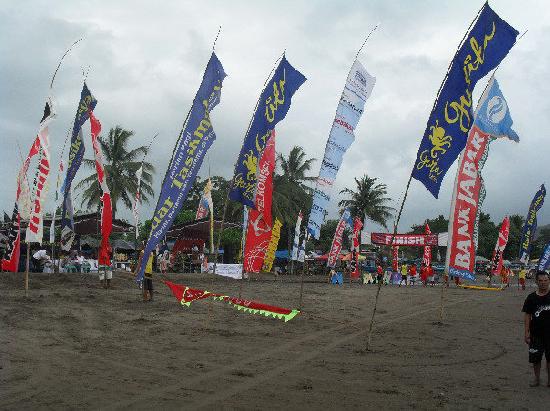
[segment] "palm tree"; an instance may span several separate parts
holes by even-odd
[[[129,151],[127,146],[130,138],[134,135],[133,131],[126,130],[119,126],[110,129],[107,137],[99,136],[99,141],[103,152],[104,164],[107,176],[107,184],[110,189],[114,219],[119,201],[130,210],[137,188],[137,181],[135,173],[142,164],[141,160],[149,149],[143,145]],[[99,206],[101,193],[95,169],[95,161],[90,159],[84,159],[82,164],[94,170],[92,174],[79,182],[75,187],[82,190],[82,197],[81,206],[85,205],[87,209],[93,209]],[[144,161],[140,189],[142,202],[148,203],[154,192],[151,186],[154,169],[151,163]]]
[[[340,191],[340,194],[346,194],[350,198],[341,200],[338,204],[339,207],[349,207],[352,215],[358,217],[363,221],[367,217],[387,229],[387,222],[392,216],[395,209],[386,205],[391,200],[387,195],[387,185],[377,182],[377,178],[370,178],[366,174],[360,179],[354,178],[356,185],[356,191],[346,188]]]
[[[310,171],[312,163],[317,160],[313,158],[306,159],[306,154],[301,146],[294,146],[286,159],[280,152],[277,156],[277,161],[282,169],[282,175],[289,181],[299,185],[307,191],[310,188],[303,184],[307,181],[315,180],[316,177],[306,176],[306,173]]]

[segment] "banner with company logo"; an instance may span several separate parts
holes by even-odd
[[[295,261],[299,259],[298,258],[300,245],[300,243],[301,223],[303,218],[302,211],[300,210],[296,223],[292,250],[291,259]]]
[[[448,73],[442,85],[427,124],[411,176],[419,181],[437,198],[444,175],[465,147],[469,131],[473,123],[472,102],[472,93],[477,82],[500,63],[515,43],[518,31],[503,20],[485,3],[475,23],[460,46],[452,62]]]
[[[425,247],[424,245],[423,255],[423,259],[422,264],[425,266],[429,266],[431,263],[432,254],[430,245],[426,245]],[[430,228],[428,224],[428,223],[426,223],[425,228],[425,234],[430,236],[431,232]]]
[[[470,131],[470,135],[464,152],[460,157],[453,196],[451,204],[451,211],[449,219],[449,241],[447,251],[446,264],[449,274],[471,280],[476,280],[474,275],[476,246],[474,235],[474,226],[478,208],[481,183],[478,172],[480,160],[489,141],[489,135],[482,132],[475,124]]]
[[[202,82],[194,99],[192,107],[177,142],[173,156],[164,179],[156,208],[152,220],[152,229],[144,251],[143,262],[148,261],[149,256],[172,225],[186,198],[189,191],[195,180],[206,153],[216,138],[210,118],[210,112],[220,102],[222,83],[226,76],[221,63],[213,52],[203,75]],[[137,277],[138,282],[142,280],[145,267],[145,264],[141,264]]]
[[[538,269],[540,271],[544,271],[547,269],[550,262],[550,243],[548,244],[547,244],[539,260]]]
[[[359,269],[358,260],[360,249],[360,234],[363,224],[359,217],[355,217],[353,221],[353,225],[352,248],[352,254],[351,263],[352,261],[351,274],[352,278],[359,278]]]
[[[503,220],[501,227],[493,255],[492,262],[492,275],[500,275],[503,263],[503,253],[508,241],[510,224],[508,215]]]
[[[245,246],[244,261],[243,265],[245,272],[250,272],[257,273],[261,271],[264,262],[264,258],[271,239],[272,221],[271,213],[273,184],[273,172],[275,168],[275,133],[273,132],[261,157],[259,165],[258,182],[258,187],[255,200],[256,209],[252,208],[249,209]]]
[[[345,209],[342,215],[336,228],[333,240],[327,261],[327,266],[333,268],[335,267],[342,248],[343,233],[347,227],[352,227],[352,223],[351,216],[349,209]]]
[[[366,100],[370,97],[377,78],[370,75],[359,61],[355,60],[349,73],[337,109],[336,115],[326,144],[325,151],[319,174],[314,191],[312,206],[307,227],[309,234],[317,240],[320,235],[320,229],[324,221],[328,206],[331,198],[332,188],[343,159],[345,153],[355,139],[354,131],[363,113]]]
[[[374,244],[386,245],[403,246],[421,246],[423,247],[428,245],[433,246],[437,246],[438,242],[438,235],[436,234],[422,235],[424,234],[398,234],[394,235],[390,233],[371,233],[371,243]],[[394,240],[392,244],[392,237],[394,237]]]
[[[48,187],[48,179],[50,171],[50,160],[48,128],[49,124],[55,117],[51,101],[48,101],[45,106],[43,117],[40,122],[39,131],[37,137],[40,142],[40,153],[33,188],[34,195],[32,201],[32,205],[30,211],[30,216],[25,238],[26,243],[36,242],[41,244],[43,237],[43,203],[47,195]]]
[[[528,262],[533,240],[537,225],[537,218],[536,214],[543,204],[546,193],[544,183],[535,195],[531,203],[522,231],[522,235],[520,245],[520,261],[525,264]]]
[[[256,207],[254,202],[258,181],[258,163],[270,137],[277,123],[285,117],[290,107],[292,96],[307,79],[292,66],[283,56],[273,76],[266,87],[262,92],[249,129],[246,134],[236,165],[231,190],[229,194],[229,198],[252,208]]]
[[[82,127],[89,117],[89,112],[94,110],[97,103],[97,101],[93,96],[85,83],[84,83],[74,122],[71,138],[71,142],[69,150],[69,157],[67,165],[67,172],[63,187],[64,195],[61,218],[61,248],[66,251],[70,250],[74,237],[74,232],[73,209],[71,194],[71,186],[75,176],[82,162],[85,150],[82,132]]]

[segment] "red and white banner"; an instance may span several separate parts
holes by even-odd
[[[474,275],[476,246],[474,235],[474,226],[478,207],[481,182],[479,171],[479,165],[489,141],[489,134],[483,133],[475,124],[470,130],[465,148],[460,157],[454,190],[449,221],[449,235],[446,262],[446,267],[449,274],[471,280],[476,280]]]
[[[350,214],[347,208],[342,215],[336,228],[333,240],[327,261],[327,266],[333,268],[336,266],[337,259],[340,254],[342,247],[343,234],[345,230],[347,224],[351,224],[350,218]]]
[[[426,245],[424,248],[423,257],[423,265],[428,267],[431,263],[432,254],[430,245]],[[425,230],[425,234],[427,235],[431,234],[431,231],[429,227],[428,223],[426,223]]]
[[[493,255],[492,264],[492,275],[500,275],[502,267],[503,261],[503,253],[508,241],[510,225],[509,218],[510,217],[506,216],[503,221],[499,232],[499,236],[497,241]]]
[[[92,111],[89,111],[89,115],[91,127],[92,144],[94,153],[96,169],[98,177],[98,181],[102,191],[102,196],[101,200],[103,205],[101,213],[101,231],[102,237],[98,259],[98,264],[107,266],[111,265],[110,257],[111,253],[111,248],[108,240],[112,230],[112,208],[110,191],[107,185],[107,178],[104,167],[102,152],[98,136],[101,131],[101,124],[95,117]]]
[[[355,216],[354,220],[353,235],[352,237],[353,253],[352,257],[354,261],[354,269],[351,274],[351,278],[359,278],[359,269],[358,258],[360,250],[360,234],[363,224],[359,218]]]
[[[399,246],[393,246],[392,249],[392,271],[394,272],[398,272],[398,256]]]
[[[426,235],[420,234],[398,234],[394,235],[390,233],[371,233],[371,240],[372,244],[390,245],[403,246],[425,246],[430,245],[437,246],[438,242],[438,238],[437,234],[430,234]],[[392,237],[394,237],[394,240],[392,244]]]
[[[256,196],[255,199],[256,209],[250,207],[249,211],[245,247],[243,266],[245,272],[257,273],[261,271],[263,265],[266,252],[271,240],[272,234],[272,216],[271,212],[272,202],[273,180],[273,172],[275,168],[275,132],[273,131],[260,160],[258,167],[258,176]]]
[[[25,241],[28,243],[35,242],[42,243],[43,233],[43,203],[47,195],[48,187],[48,179],[50,172],[50,156],[49,149],[48,126],[55,116],[55,114],[51,109],[51,105],[47,102],[37,137],[40,143],[40,155],[33,189],[34,195],[30,212],[29,223],[27,228]]]

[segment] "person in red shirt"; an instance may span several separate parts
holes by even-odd
[[[426,267],[427,279],[428,283],[429,282],[432,287],[435,286],[435,278],[433,270],[431,263]]]
[[[380,262],[377,262],[377,268],[376,266],[377,276],[377,283],[380,284],[383,282],[383,270],[381,265]]]
[[[409,270],[409,278],[410,276],[409,282],[411,286],[414,286],[417,276],[417,269],[416,264],[413,263]]]
[[[426,288],[427,284],[427,280],[428,276],[427,272],[427,268],[423,263],[421,266],[420,275],[421,281],[424,287],[425,286]]]

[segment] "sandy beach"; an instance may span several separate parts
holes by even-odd
[[[183,308],[165,285],[155,278],[155,302],[144,303],[131,277],[117,272],[110,290],[100,288],[95,274],[31,274],[28,299],[24,295],[22,274],[1,273],[0,400],[3,409],[69,408],[94,409],[399,409],[546,409],[550,399],[550,387],[528,388],[530,372],[523,336],[521,306],[527,293],[514,287],[497,293],[450,288],[445,295],[445,320],[439,324],[440,288],[383,287],[372,342],[372,352],[364,352],[367,330],[377,286],[352,285],[334,286],[322,282],[322,278],[307,277],[303,312],[289,322],[244,313],[218,301],[199,301]],[[288,308],[297,308],[300,284],[297,277],[262,278],[242,283],[242,297]],[[240,282],[201,274],[174,274],[164,277],[177,283],[237,296]]]

